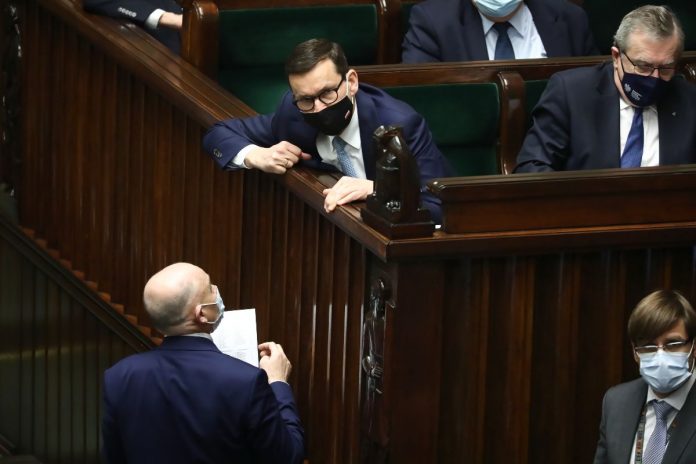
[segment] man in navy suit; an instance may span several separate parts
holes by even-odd
[[[603,403],[600,435],[594,460],[594,464],[626,464],[636,462],[670,464],[692,464],[696,456],[696,394],[694,368],[696,357],[694,346],[696,334],[696,314],[690,304],[680,293],[670,290],[661,290],[652,293],[639,302],[629,318],[628,331],[635,359],[640,367],[641,378],[615,386],[607,391]]]
[[[403,134],[420,170],[422,202],[431,212],[436,222],[440,217],[440,201],[424,190],[427,180],[451,175],[445,159],[433,141],[431,133],[422,117],[414,109],[377,88],[358,83],[358,73],[349,67],[341,46],[324,39],[311,39],[296,46],[285,65],[291,90],[285,94],[275,113],[242,119],[231,119],[217,123],[205,136],[203,142],[205,150],[225,169],[255,168],[271,173],[282,174],[297,163],[317,169],[339,171],[345,174],[333,187],[324,191],[325,199],[324,207],[327,212],[333,211],[337,206],[364,199],[372,192],[376,160],[372,136],[375,129],[381,125],[398,125],[403,127]]]
[[[291,367],[280,345],[270,342],[259,345],[261,356],[259,369],[220,352],[213,343],[210,333],[216,328],[224,314],[224,305],[219,291],[202,269],[187,263],[176,263],[165,268],[151,278],[144,288],[144,304],[154,326],[166,336],[161,346],[149,352],[137,354],[124,359],[106,371],[104,381],[103,456],[109,464],[156,463],[180,464],[201,463],[301,463],[304,455],[303,433],[290,386],[286,383]]]
[[[145,29],[151,35],[166,46],[176,54],[180,54],[181,41],[179,31],[182,26],[182,9],[175,0],[83,0],[83,8],[87,11],[119,19],[126,19],[132,21]]]
[[[684,36],[679,22],[668,7],[646,5],[633,10],[624,17],[617,31],[612,49],[612,62],[594,67],[572,69],[553,75],[532,114],[533,123],[518,154],[516,172],[532,172],[667,165],[696,163],[696,86],[675,75],[675,68],[683,48]]]
[[[594,55],[599,53],[589,28],[587,16],[581,7],[563,0],[462,0],[427,0],[413,6],[409,16],[409,27],[402,45],[402,62],[411,63],[534,58]],[[496,48],[506,44],[510,52],[501,54]],[[498,45],[503,39],[508,43]]]

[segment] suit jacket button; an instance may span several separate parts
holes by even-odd
[[[213,151],[213,153],[216,158],[220,158],[222,157],[222,153],[221,152],[219,149],[215,148]]]

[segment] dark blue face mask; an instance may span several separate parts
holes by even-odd
[[[621,80],[621,84],[624,92],[629,102],[638,107],[647,107],[657,102],[666,89],[668,82],[658,77],[650,76],[645,76],[626,72],[623,64],[623,60],[619,56],[623,72],[623,76]]]

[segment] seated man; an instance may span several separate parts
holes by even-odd
[[[595,464],[659,463],[682,464],[693,463],[696,456],[696,394],[694,368],[696,357],[694,342],[696,335],[696,314],[686,299],[676,291],[661,290],[653,293],[641,300],[633,311],[628,322],[628,333],[632,346],[635,360],[639,363],[641,378],[610,388],[604,397],[599,440],[594,460]]]
[[[582,8],[565,0],[459,0],[427,0],[413,6],[409,18],[409,27],[402,45],[402,62],[409,63],[535,58],[594,55],[599,54],[589,29],[587,16]]]
[[[349,67],[341,46],[324,39],[311,39],[296,46],[285,64],[291,90],[285,94],[275,113],[240,119],[231,119],[217,123],[203,138],[204,147],[221,167],[228,169],[255,168],[271,173],[282,174],[299,162],[306,166],[319,169],[339,171],[345,174],[333,187],[324,191],[326,212],[332,212],[337,206],[364,199],[373,192],[376,159],[372,136],[375,129],[381,125],[399,125],[403,127],[403,134],[420,170],[423,203],[431,212],[437,222],[440,217],[440,201],[425,191],[425,183],[431,179],[450,175],[445,159],[433,141],[432,135],[423,118],[405,103],[395,99],[380,89],[364,84],[358,84],[358,73]]]
[[[182,10],[175,0],[83,0],[83,8],[87,11],[119,19],[126,19],[134,22],[145,29],[151,35],[166,46],[176,54],[180,54],[181,42],[179,31],[182,26]]]
[[[696,86],[675,75],[675,69],[683,48],[684,36],[679,22],[670,9],[663,6],[646,5],[633,10],[624,17],[615,35],[612,51],[612,61],[595,67],[578,68],[558,73],[551,77],[547,86],[532,114],[533,124],[526,137],[518,157],[515,172],[531,172],[667,165],[696,162]]]
[[[224,315],[224,304],[217,286],[211,284],[210,277],[202,269],[187,263],[176,263],[165,268],[153,276],[146,284],[143,295],[145,307],[155,327],[165,335],[163,343],[157,349],[125,358],[106,371],[104,380],[103,453],[105,462],[112,464],[155,463],[302,463],[304,455],[303,432],[295,406],[291,389],[287,382],[291,366],[280,345],[270,342],[259,345],[261,354],[260,369],[220,352],[210,337]]]

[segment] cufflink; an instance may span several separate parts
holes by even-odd
[[[213,155],[217,158],[221,158],[222,157],[222,153],[219,149],[215,148],[213,151]]]

